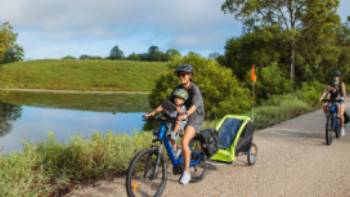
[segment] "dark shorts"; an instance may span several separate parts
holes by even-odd
[[[202,125],[204,121],[204,117],[202,116],[192,115],[188,120],[186,126],[192,126],[196,131],[196,133],[199,133],[201,129]]]

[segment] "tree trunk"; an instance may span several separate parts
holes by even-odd
[[[296,28],[295,26],[296,22],[296,18],[295,13],[296,11],[293,6],[293,0],[288,0],[288,6],[290,21],[290,26],[292,33],[291,43],[290,48],[290,74],[291,86],[292,90],[294,90],[295,82],[295,60],[296,46],[295,48],[296,43],[295,32]]]
[[[292,88],[293,89],[294,89],[295,81],[295,40],[293,39],[291,43],[290,54],[290,77]]]

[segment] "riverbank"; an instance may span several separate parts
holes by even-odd
[[[88,91],[98,93],[102,91],[106,91],[106,93],[123,92],[132,92],[143,93],[151,91],[154,86],[155,82],[163,72],[165,72],[167,63],[161,62],[120,61],[116,60],[35,60],[31,61],[27,61],[1,65],[0,68],[0,89],[23,91],[66,91],[73,92]]]
[[[91,92],[88,93],[84,91],[77,91],[73,93],[67,93],[71,91],[64,91],[54,92],[50,91],[46,92],[28,91],[0,91],[0,103],[4,103],[16,105],[20,106],[24,105],[27,106],[51,108],[69,109],[99,112],[141,112],[150,111],[148,94],[142,94],[144,93],[137,94],[130,93],[112,92],[108,93],[100,92],[96,94]]]

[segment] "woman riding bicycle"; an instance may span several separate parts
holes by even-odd
[[[185,127],[184,135],[182,141],[182,145],[184,160],[184,171],[179,181],[180,183],[185,185],[189,183],[191,179],[190,167],[191,155],[191,151],[189,145],[191,141],[195,136],[197,132],[200,132],[201,127],[204,121],[204,117],[205,113],[203,100],[201,92],[198,86],[192,82],[192,79],[194,72],[192,65],[188,64],[181,64],[175,71],[180,80],[181,84],[176,87],[170,97],[171,102],[175,100],[174,91],[180,88],[185,89],[188,93],[189,96],[185,103],[187,109],[186,113],[177,117],[180,119],[188,119],[187,123]],[[145,117],[149,117],[153,116],[158,113],[163,111],[163,107],[160,105],[153,111],[145,115]]]
[[[338,101],[338,115],[340,119],[341,125],[341,136],[345,136],[345,123],[344,125],[345,120],[344,116],[345,108],[345,100],[349,99],[346,93],[346,88],[345,83],[341,81],[341,72],[339,71],[335,71],[334,73],[332,83],[328,84],[327,88],[324,92],[320,98],[320,102],[321,101],[327,96],[328,101],[329,100],[334,99]],[[326,102],[323,107],[324,112],[327,113],[328,111],[328,106],[331,102]]]

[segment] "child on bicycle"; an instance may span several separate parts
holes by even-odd
[[[176,142],[181,131],[184,131],[184,128],[187,123],[187,119],[183,120],[179,119],[180,116],[186,114],[187,112],[186,108],[184,104],[187,99],[188,99],[188,95],[187,91],[181,88],[174,90],[173,96],[175,97],[173,101],[176,107],[176,111],[168,112],[166,112],[170,118],[172,120],[168,126],[171,131],[170,136],[170,140],[173,147],[175,154],[177,151],[176,152],[177,148]],[[165,110],[162,109],[160,110],[155,110],[145,115],[146,118],[153,116]]]

